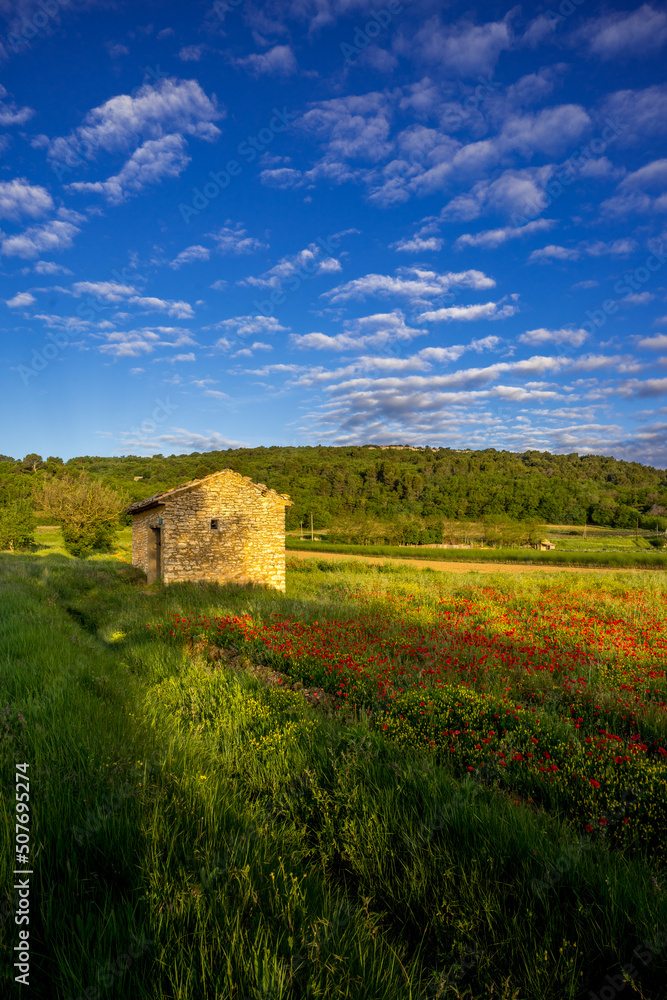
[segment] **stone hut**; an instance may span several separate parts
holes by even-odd
[[[556,550],[556,545],[551,541],[547,538],[543,538],[539,543],[539,550]]]
[[[132,515],[132,563],[146,572],[149,584],[161,579],[166,583],[189,581],[255,583],[285,591],[285,508],[292,505],[291,499],[226,468],[199,480],[191,481],[133,504],[125,511]]]

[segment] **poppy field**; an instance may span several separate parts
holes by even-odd
[[[521,795],[526,801],[564,814],[578,833],[641,849],[667,864],[667,599],[635,590],[611,596],[594,589],[565,594],[551,583],[543,588],[538,600],[527,600],[489,586],[474,588],[474,596],[456,597],[437,584],[425,608],[413,594],[397,594],[377,586],[340,592],[340,598],[359,606],[356,617],[306,622],[274,611],[265,622],[246,615],[184,617],[174,614],[165,632],[172,641],[202,639],[224,646],[243,647],[247,654],[286,673],[291,680],[323,689],[333,696],[334,707],[365,711],[379,731],[401,746],[421,747],[460,777],[492,766],[500,785]]]

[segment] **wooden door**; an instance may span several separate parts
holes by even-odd
[[[152,583],[161,579],[161,527],[149,527],[148,550],[148,574],[147,572],[148,583]]]

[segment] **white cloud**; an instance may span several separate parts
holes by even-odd
[[[653,198],[644,192],[634,191],[620,194],[604,201],[601,205],[601,212],[607,216],[622,216],[652,213],[656,211],[667,211],[667,195],[663,195],[657,198]]]
[[[184,46],[178,53],[179,58],[183,61],[192,61],[196,62],[200,61],[202,56],[206,49],[206,45],[198,45],[194,44],[192,45]]]
[[[66,187],[78,192],[102,193],[110,204],[120,204],[130,196],[140,192],[150,185],[158,183],[164,179],[178,177],[191,160],[185,151],[188,144],[181,135],[174,134],[155,140],[149,140],[135,150],[119,172],[102,182],[72,182]]]
[[[600,369],[611,368],[614,372],[621,373],[636,372],[641,370],[643,366],[631,355],[620,356],[620,355],[611,356],[603,355],[589,354],[580,356],[572,361],[572,368],[583,371],[595,371]]]
[[[231,220],[227,220],[226,224],[217,231],[207,234],[216,242],[216,249],[222,254],[229,254],[242,255],[254,253],[258,250],[267,248],[269,245],[256,238],[248,236],[245,228],[239,223],[231,224]]]
[[[476,234],[463,234],[455,241],[454,248],[459,249],[466,247],[472,247],[484,249],[495,249],[509,240],[526,237],[536,232],[548,230],[557,224],[555,220],[547,219],[538,219],[521,226],[506,226],[498,229],[482,231]]]
[[[7,305],[11,308],[23,308],[31,305],[37,300],[30,292],[19,292],[12,298],[8,300],[5,300]]]
[[[637,250],[637,241],[627,238],[620,238],[610,242],[598,241],[583,241],[574,247],[567,248],[557,245],[549,245],[543,248],[533,251],[529,257],[529,262],[543,261],[552,259],[557,260],[577,260],[583,255],[598,257],[606,255],[615,256],[625,256]]]
[[[637,242],[629,238],[620,238],[607,243],[603,241],[596,241],[592,243],[585,242],[580,245],[587,254],[591,256],[600,256],[604,255],[619,256],[624,256],[634,252],[637,248]]]
[[[639,340],[637,345],[641,348],[652,350],[667,351],[667,334],[661,334],[650,337],[646,337]]]
[[[260,180],[266,186],[278,189],[288,189],[299,185],[303,176],[302,172],[294,168],[282,167],[275,169],[265,169],[260,172]]]
[[[633,293],[625,296],[622,301],[634,305],[643,305],[647,304],[655,299],[655,294],[648,291],[645,291],[641,293]]]
[[[512,32],[510,21],[516,10],[510,10],[501,21],[476,25],[468,21],[460,21],[456,24],[445,24],[438,14],[430,18],[411,36],[405,34],[397,40],[396,47],[402,55],[414,58],[419,65],[428,62],[437,67],[438,71],[451,77],[475,78],[479,74],[489,74],[493,69],[502,51],[510,48],[512,43]]]
[[[0,217],[16,221],[24,215],[34,219],[46,214],[53,209],[53,201],[46,188],[36,185],[30,185],[25,178],[16,178],[10,181],[0,181]]]
[[[208,260],[210,256],[210,252],[208,248],[200,245],[193,245],[181,251],[173,261],[171,261],[169,266],[173,269],[178,269],[184,264],[195,261]]]
[[[496,381],[503,375],[512,374],[528,377],[550,371],[556,372],[568,364],[568,359],[537,356],[520,362],[501,362],[482,368],[469,368],[445,374],[416,375],[400,378],[373,379],[369,377],[355,378],[331,387],[329,391],[336,393],[353,391],[359,393],[370,390],[375,394],[382,392],[388,395],[400,396],[405,400],[414,394],[430,393],[445,398],[453,393]],[[520,386],[497,386],[494,393],[506,399],[545,398],[559,398],[559,393],[528,390]]]
[[[494,335],[489,335],[483,338],[475,338],[470,343],[469,347],[479,353],[480,353],[486,350],[495,350],[502,342],[501,338]]]
[[[33,270],[37,273],[46,275],[49,274],[51,275],[61,273],[67,275],[72,275],[73,272],[67,268],[54,262],[48,261],[37,261],[33,266]]]
[[[575,34],[575,40],[585,40],[591,53],[603,59],[610,59],[625,56],[645,57],[658,51],[667,42],[667,13],[663,10],[657,10],[645,2],[641,7],[631,12],[621,11],[609,13],[589,22]]]
[[[580,254],[579,250],[575,248],[567,248],[557,245],[552,244],[533,251],[528,258],[531,263],[533,262],[547,260],[575,260],[579,258]]]
[[[667,158],[662,158],[651,162],[626,176],[620,183],[618,187],[620,191],[630,190],[655,191],[660,192],[664,190],[667,185]]]
[[[340,162],[348,158],[366,158],[376,163],[392,152],[392,143],[388,141],[390,132],[390,121],[393,115],[390,96],[381,93],[374,92],[360,96],[354,95],[321,102],[298,119],[299,128],[326,143],[326,157],[318,168],[308,173],[313,180],[318,176],[328,176],[337,183],[356,175],[345,167]]]
[[[77,316],[62,316],[50,314],[35,314],[33,318],[40,321],[49,329],[60,329],[77,332],[81,332],[89,330],[93,327],[92,323]]]
[[[582,345],[587,338],[587,332],[582,329],[577,329],[563,328],[556,330],[552,330],[544,328],[539,328],[534,330],[526,331],[517,338],[519,342],[535,346],[542,345],[548,343],[567,344],[574,347],[578,347]]]
[[[238,283],[261,288],[281,289],[283,282],[296,281],[298,286],[303,279],[318,275],[334,273],[342,270],[340,263],[337,259],[330,257],[322,257],[322,249],[318,244],[312,243],[305,249],[294,255],[288,255],[280,259],[278,263],[258,277],[251,276]]]
[[[495,302],[488,302],[483,304],[459,306],[452,306],[424,312],[419,315],[420,320],[426,322],[435,322],[456,320],[461,321],[475,321],[483,319],[495,320],[510,317],[516,313],[518,307],[510,304],[502,306]]]
[[[618,393],[626,397],[655,397],[667,394],[667,378],[653,379],[642,380],[636,379],[631,379],[617,386]]]
[[[157,348],[169,347],[173,348],[195,344],[189,331],[182,328],[157,326],[153,327],[140,328],[127,331],[105,330],[95,334],[96,338],[104,341],[99,348],[100,352],[117,357],[138,357],[142,355],[153,353]]]
[[[484,180],[477,182],[468,193],[454,197],[441,212],[442,220],[467,221],[477,218],[484,212],[490,211],[506,215],[528,213],[534,214],[546,208],[545,187],[555,172],[552,164],[539,167],[504,171],[501,176],[492,181]]]
[[[301,335],[291,335],[290,340],[293,346],[302,349],[328,350],[333,351],[361,350],[370,346],[384,346],[399,341],[408,341],[417,336],[426,335],[426,330],[409,327],[401,310],[395,310],[389,313],[380,313],[344,321],[345,332],[337,335],[328,335],[318,332]]]
[[[618,91],[609,95],[604,101],[601,108],[602,120],[607,117],[621,122],[624,126],[624,130],[614,142],[619,145],[638,144],[648,139],[663,135],[667,132],[667,84],[658,85],[636,90],[629,89]]]
[[[34,114],[34,110],[28,107],[18,108],[13,100],[6,100],[8,93],[5,87],[0,84],[0,127],[7,127],[13,125],[24,125]]]
[[[213,328],[241,338],[260,335],[269,335],[281,332],[286,332],[290,329],[281,325],[276,318],[272,317],[244,315],[230,318],[219,322]],[[221,342],[215,345],[219,347]]]
[[[129,302],[138,306],[145,312],[164,312],[168,315],[180,319],[186,319],[194,317],[194,312],[191,305],[184,301],[166,300],[154,297],[132,296],[129,300]]]
[[[107,50],[111,58],[115,59],[125,55],[129,55],[129,51],[128,47],[120,43],[114,43],[108,42],[106,45]]]
[[[61,251],[72,247],[74,238],[80,231],[79,227],[68,221],[62,220],[53,220],[42,225],[34,226],[17,235],[2,237],[1,253],[8,256],[17,256],[25,258],[37,257],[44,253]]]
[[[254,75],[273,75],[290,76],[297,72],[298,66],[294,53],[289,45],[277,45],[264,53],[253,53],[248,56],[233,60],[234,64],[246,69]]]
[[[584,108],[579,105],[570,104],[542,109],[536,112],[520,112],[509,116],[503,123],[500,133],[494,143],[502,153],[516,151],[528,157],[539,151],[547,155],[556,155],[570,148],[591,126],[591,120]]]
[[[179,80],[170,78],[142,86],[135,96],[119,95],[86,113],[83,124],[64,137],[48,140],[49,158],[57,162],[70,162],[79,158],[96,159],[101,151],[109,153],[126,152],[150,140],[157,141],[170,136],[194,136],[210,141],[217,139],[221,131],[212,123],[224,116],[224,112],[204,92],[195,80]]]
[[[124,452],[134,451],[149,454],[157,453],[174,454],[196,451],[203,453],[210,451],[225,450],[230,448],[249,447],[249,443],[245,441],[240,441],[227,438],[216,431],[207,430],[204,434],[177,427],[171,427],[169,433],[158,435],[138,435],[133,431],[120,433],[123,440],[120,450]]]
[[[438,237],[430,237],[426,239],[416,236],[410,239],[406,239],[390,244],[390,248],[392,248],[399,252],[419,253],[429,251],[437,251],[441,250],[445,240]]]
[[[96,282],[84,281],[74,283],[72,287],[73,294],[78,297],[85,295],[92,295],[112,303],[117,303],[131,296],[136,294],[136,289],[132,286],[112,281],[106,281]]]
[[[479,270],[468,270],[456,273],[452,272],[440,273],[430,270],[408,267],[397,268],[396,277],[378,274],[369,274],[335,287],[327,292],[323,293],[323,297],[329,298],[333,302],[343,302],[351,299],[375,296],[397,295],[406,297],[416,304],[426,304],[433,298],[448,292],[452,289],[464,287],[476,289],[487,289],[495,286],[496,282]]]

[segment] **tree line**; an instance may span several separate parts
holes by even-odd
[[[81,456],[68,460],[31,454],[20,460],[0,454],[0,547],[7,548],[12,534],[14,545],[24,544],[28,523],[50,523],[57,518],[45,499],[45,484],[57,482],[99,484],[128,504],[227,467],[290,496],[294,505],[286,510],[286,530],[298,530],[302,522],[309,527],[311,511],[315,528],[339,531],[370,523],[386,526],[385,536],[397,537],[397,526],[404,525],[399,540],[408,545],[442,540],[442,524],[505,518],[506,523],[591,524],[618,528],[667,529],[667,473],[662,469],[600,455],[557,455],[533,450],[522,453],[494,450],[365,446],[346,447],[276,446],[164,456]],[[93,545],[106,545],[104,531]],[[121,514],[119,523],[129,523],[129,517]]]

